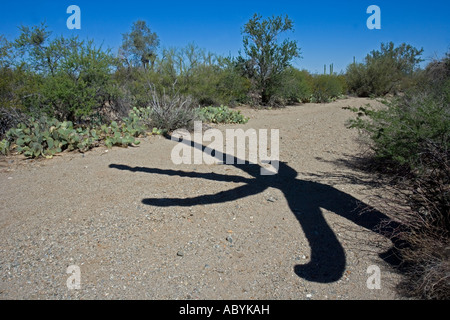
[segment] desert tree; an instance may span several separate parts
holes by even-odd
[[[293,31],[293,21],[287,16],[273,16],[264,20],[260,14],[255,14],[244,26],[242,30],[244,51],[247,57],[241,59],[245,64],[245,68],[249,76],[254,82],[255,89],[261,94],[261,102],[265,103],[269,102],[280,76],[285,69],[290,66],[294,58],[300,57],[300,49],[296,41],[286,38],[280,43],[280,35],[288,31]]]
[[[157,56],[157,50],[159,46],[159,39],[156,33],[152,32],[145,21],[139,20],[134,22],[130,33],[123,34],[123,41],[119,51],[120,55],[127,66],[140,66],[144,69],[152,68]]]

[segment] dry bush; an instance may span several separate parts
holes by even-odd
[[[448,150],[427,142],[425,151],[421,155],[422,160],[426,165],[426,169],[402,177],[399,175],[395,176],[394,183],[387,189],[387,196],[378,200],[380,208],[399,221],[403,228],[395,230],[386,236],[390,237],[393,243],[402,245],[397,248],[402,263],[397,268],[405,275],[398,287],[399,292],[406,296],[424,299],[443,300],[450,299],[450,158]]]
[[[160,95],[156,90],[154,86],[150,86],[150,90],[151,98],[150,107],[152,111],[151,116],[151,125],[154,127],[170,131],[181,128],[192,129],[194,121],[198,118],[198,106],[190,96],[184,96],[180,94],[174,88],[168,93],[164,91]]]
[[[15,127],[19,124],[25,121],[28,117],[16,109],[14,108],[0,108],[0,139],[3,138],[8,130]]]
[[[411,204],[411,211],[404,215],[404,220],[408,225],[410,231],[401,236],[409,243],[410,248],[403,253],[404,259],[409,265],[406,271],[407,279],[401,284],[401,288],[404,293],[428,299],[450,299],[450,161],[449,151],[432,144],[428,144],[426,152],[422,155],[424,160],[428,163],[427,169],[420,173],[411,181],[413,193],[408,197]]]

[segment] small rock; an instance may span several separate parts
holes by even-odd
[[[230,243],[234,242],[233,241],[232,237],[229,235],[226,237],[226,240]]]
[[[273,202],[277,201],[277,199],[271,196],[272,197],[270,197],[266,200],[269,202]]]
[[[181,256],[180,257],[184,256],[184,253],[182,251],[178,251],[177,254],[177,256]]]

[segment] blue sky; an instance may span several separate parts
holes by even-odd
[[[192,42],[200,47],[217,54],[237,56],[242,46],[241,27],[256,13],[260,13],[264,17],[287,14],[294,22],[295,31],[286,35],[291,39],[297,40],[302,52],[302,59],[295,61],[294,66],[314,72],[323,72],[323,65],[334,63],[334,71],[338,72],[345,69],[355,56],[358,61],[362,61],[367,53],[375,49],[379,49],[381,43],[392,41],[397,45],[405,42],[419,48],[424,48],[423,58],[442,57],[450,48],[450,1],[390,1],[370,0],[329,1],[247,0],[205,1],[189,0],[155,1],[151,0],[105,1],[66,0],[24,1],[2,1],[0,15],[0,33],[12,41],[18,34],[17,26],[24,25],[33,26],[45,21],[51,31],[58,35],[78,35],[83,39],[94,39],[96,44],[111,48],[115,53],[122,42],[122,34],[129,31],[133,22],[139,19],[145,20],[153,31],[157,33],[161,42],[161,47],[182,47]],[[67,6],[75,4],[81,8],[81,30],[67,30],[66,21],[69,16],[66,12]],[[378,5],[381,10],[381,30],[369,30],[366,26],[366,22],[370,15],[365,12],[370,5]]]

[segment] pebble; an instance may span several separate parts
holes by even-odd
[[[226,240],[230,243],[234,242],[233,241],[232,237],[229,235],[226,237]]]
[[[177,256],[181,256],[180,257],[184,256],[184,253],[182,251],[178,251],[177,254]]]

